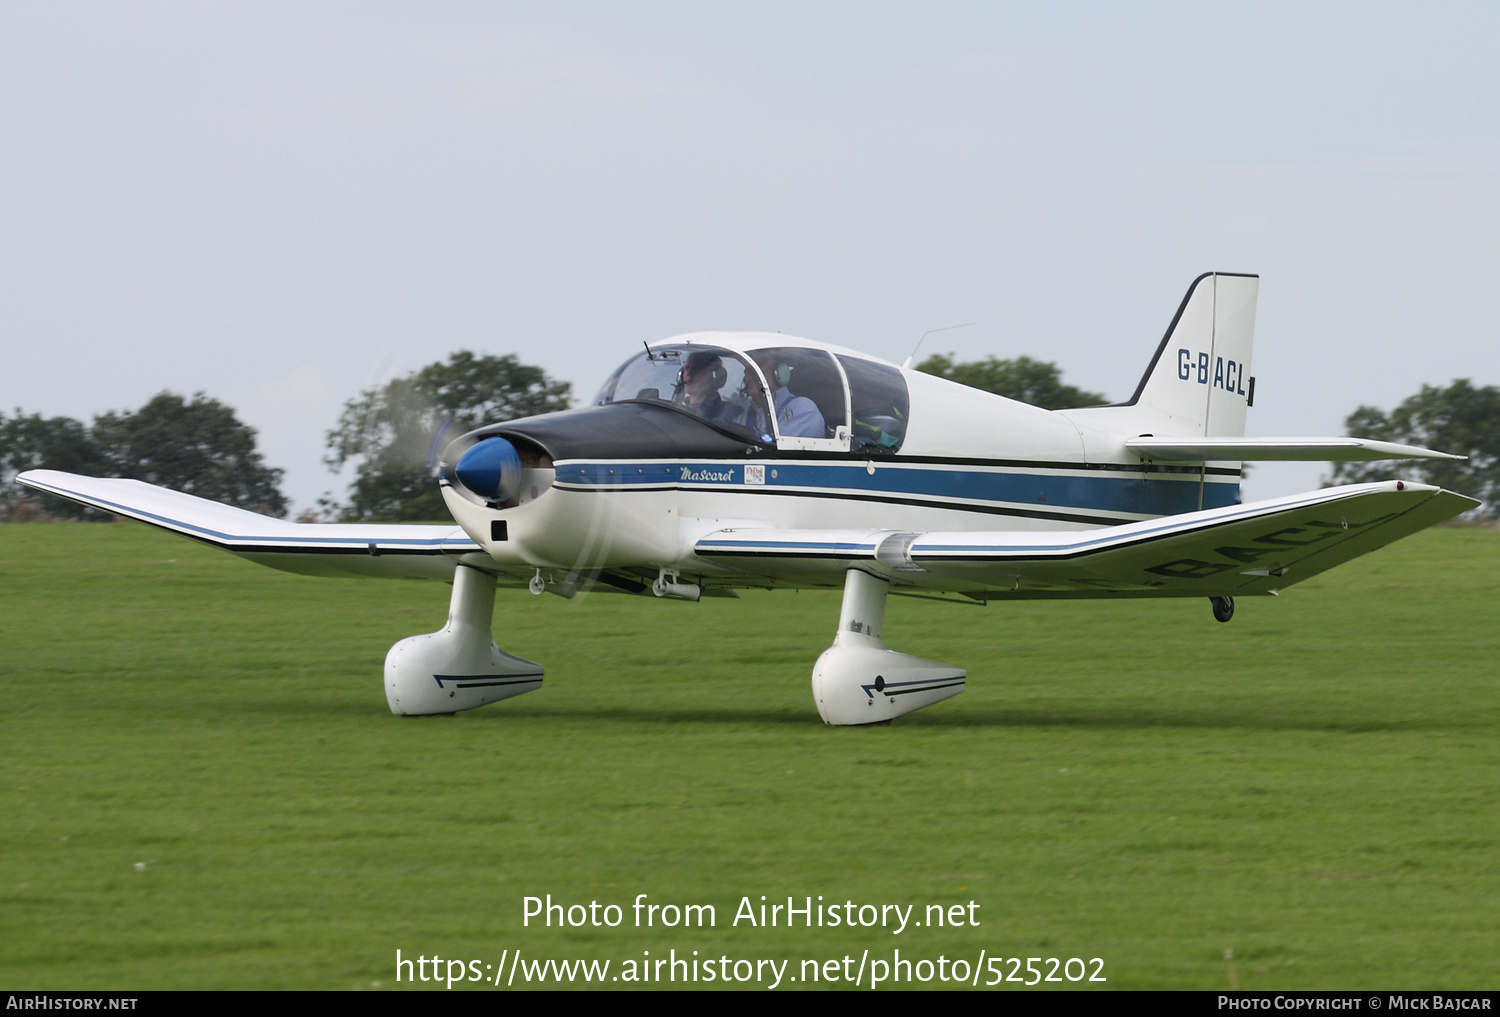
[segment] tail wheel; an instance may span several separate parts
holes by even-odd
[[[1214,618],[1221,623],[1230,621],[1234,614],[1235,606],[1233,598],[1227,596],[1223,597],[1210,597]]]

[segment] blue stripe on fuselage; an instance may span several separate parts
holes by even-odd
[[[613,463],[559,463],[556,468],[557,484],[587,488],[636,487],[646,486],[767,493],[782,487],[836,496],[843,491],[878,496],[946,499],[1162,516],[1241,503],[1238,483],[1209,482],[1202,485],[1202,506],[1198,503],[1200,487],[1197,476],[1150,477],[1110,474],[1075,476],[1044,472],[993,472],[940,466],[896,468],[877,461],[873,475],[864,463],[790,462],[782,460],[762,460],[752,465],[763,467],[764,484],[745,484],[743,462]]]

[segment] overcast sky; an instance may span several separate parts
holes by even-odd
[[[1054,359],[1077,386],[1127,398],[1192,278],[1209,269],[1261,274],[1250,434],[1336,434],[1359,403],[1390,407],[1426,383],[1500,384],[1500,344],[1494,336],[1500,266],[1500,5],[1333,4],[669,3],[5,3],[0,8],[0,407],[76,417],[138,407],[158,391],[204,392],[237,408],[299,507],[344,484],[321,465],[325,433],[358,391],[466,348],[538,363],[584,398],[643,341],[704,329],[777,329],[902,360],[924,330],[970,320],[978,326],[932,337],[923,351]],[[1323,467],[1258,466],[1245,493],[1253,499],[1315,486]]]

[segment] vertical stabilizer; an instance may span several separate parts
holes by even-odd
[[[1226,273],[1207,273],[1194,281],[1129,404],[1141,408],[1143,426],[1149,420],[1157,436],[1244,436],[1246,409],[1251,387],[1250,368],[1258,285],[1258,276]]]

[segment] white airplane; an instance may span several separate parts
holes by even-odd
[[[981,601],[1039,598],[1205,597],[1219,621],[1229,621],[1236,596],[1267,595],[1480,504],[1433,486],[1398,481],[1331,488],[1241,505],[1242,460],[1359,460],[1462,457],[1362,438],[1244,438],[1258,277],[1210,272],[1193,282],[1132,397],[1122,404],[1054,413],[840,348],[773,333],[696,333],[649,345],[614,371],[589,407],[489,425],[454,440],[443,455],[438,483],[457,525],[294,524],[134,481],[31,470],[17,479],[33,488],[200,540],[264,565],[313,576],[427,577],[453,582],[447,626],[394,644],[385,661],[385,690],[394,714],[452,714],[540,688],[543,666],[505,653],[492,641],[491,622],[497,585],[570,597],[586,589],[662,597],[735,596],[735,588],[844,588],[836,635],[812,669],[812,693],[823,721],[840,726],[882,723],[960,693],[964,669],[890,650],[880,638],[888,593]]]

